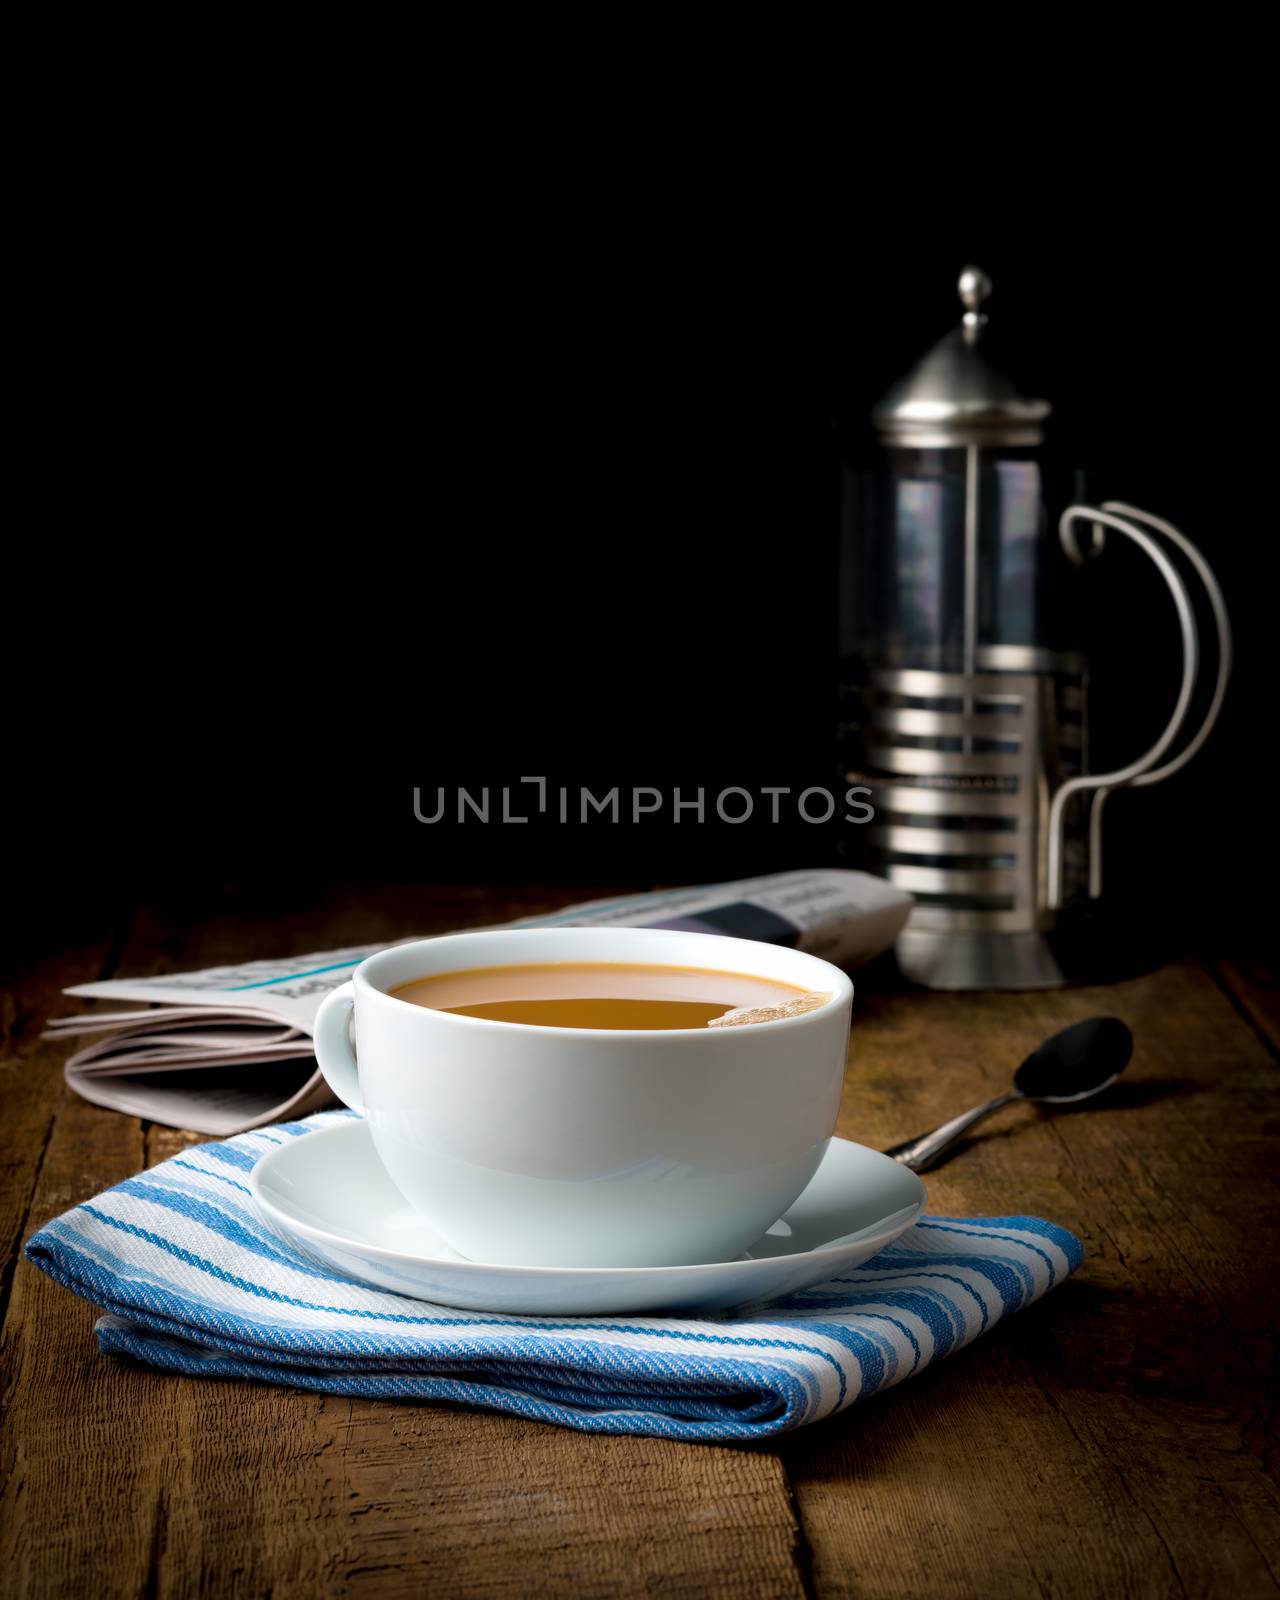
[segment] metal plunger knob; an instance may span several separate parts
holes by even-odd
[[[961,270],[957,285],[959,296],[966,309],[963,318],[966,342],[973,344],[988,319],[979,309],[992,292],[992,282],[985,272],[976,266],[968,265]]]

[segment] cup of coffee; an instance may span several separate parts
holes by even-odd
[[[316,1058],[334,1094],[366,1117],[376,1152],[401,1193],[462,1256],[494,1264],[566,1267],[670,1266],[730,1259],[756,1240],[800,1195],[822,1160],[840,1105],[854,989],[843,971],[808,954],[759,942],[674,929],[546,928],[480,930],[394,946],[369,958],[321,1006],[315,1025]]]

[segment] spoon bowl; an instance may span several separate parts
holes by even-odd
[[[1014,1076],[1014,1086],[1022,1098],[1046,1104],[1069,1104],[1089,1099],[1114,1083],[1129,1062],[1134,1042],[1129,1028],[1115,1017],[1094,1017],[1068,1027],[1046,1041],[1021,1064]]]

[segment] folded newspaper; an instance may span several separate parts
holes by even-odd
[[[90,1102],[165,1124],[223,1137],[282,1118],[297,1118],[333,1101],[315,1063],[310,1032],[322,998],[382,945],[368,945],[279,960],[262,960],[190,973],[86,983],[65,990],[71,996],[145,1004],[143,1009],[104,1011],[53,1019],[45,1037],[94,1036],[68,1060],[65,1071],[68,1084]],[[848,870],[818,869],[584,903],[498,926],[621,926],[675,928],[758,939],[798,947],[846,968],[871,960],[894,942],[911,908],[910,897],[881,879]]]

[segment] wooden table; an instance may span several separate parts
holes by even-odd
[[[928,1180],[933,1208],[944,1213],[1040,1213],[1077,1231],[1089,1254],[1075,1278],[965,1351],[843,1416],[761,1448],[723,1448],[584,1434],[461,1408],[325,1398],[256,1384],[165,1376],[97,1354],[91,1308],[16,1259],[21,1242],[46,1219],[180,1148],[193,1137],[97,1109],[63,1091],[62,1048],[38,1037],[45,1017],[71,1009],[62,986],[113,972],[136,974],[427,932],[543,909],[585,892],[416,891],[341,897],[302,912],[197,923],[143,909],[124,932],[23,973],[4,1010],[3,1502],[0,1565],[6,1593],[42,1595],[444,1596],[615,1595],[855,1596],[1250,1596],[1274,1593],[1280,1560],[1269,1382],[1277,1367],[1275,1122],[1280,1008],[1266,977],[1228,962],[1178,964],[1107,989],[1013,996],[860,992],[841,1132],[873,1145],[890,1144],[999,1089],[1023,1054],[1060,1025],[1105,1010],[1126,1019],[1139,1041],[1129,1074],[1098,1109],[1050,1118],[1015,1107]]]

